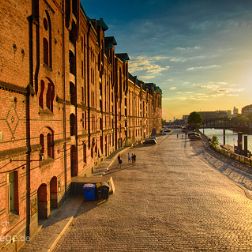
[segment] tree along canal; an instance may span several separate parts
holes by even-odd
[[[207,137],[212,138],[213,135],[217,136],[220,145],[224,144],[223,143],[223,129],[205,128],[204,131],[204,133]],[[226,129],[225,132],[225,144],[228,144],[232,146],[236,145],[237,147],[238,133],[231,130]],[[252,135],[250,134],[243,134],[248,136],[248,150],[252,151]],[[201,129],[200,130],[203,134],[203,129]]]

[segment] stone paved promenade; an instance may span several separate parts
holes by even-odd
[[[159,137],[157,145],[132,149],[137,155],[136,165],[128,164],[124,153],[124,163],[121,170],[112,166],[113,177],[116,188],[115,194],[110,197],[108,201],[99,204],[92,202],[86,202],[82,204],[76,216],[66,232],[56,246],[56,251],[252,251],[252,202],[246,195],[242,187],[226,176],[225,171],[229,170],[235,180],[245,176],[232,170],[230,164],[220,161],[211,155],[205,153],[200,141],[191,142],[181,138],[177,139],[176,134]]]

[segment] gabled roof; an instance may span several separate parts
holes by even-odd
[[[137,76],[133,76],[132,74],[128,72],[128,79],[130,80],[135,84],[139,86],[140,86],[139,79],[138,81]]]
[[[108,30],[108,27],[104,21],[103,18],[98,19],[100,20],[94,19],[90,19],[90,20],[95,27],[97,28],[97,26],[102,28],[103,32],[104,31]]]
[[[133,76],[132,74],[128,72],[128,79],[129,79],[137,85],[137,86],[142,87],[144,84],[144,82],[138,79],[137,76]]]
[[[109,48],[109,49],[113,47],[115,45],[117,45],[117,43],[114,37],[115,36],[108,36],[110,37],[105,37],[105,48]]]
[[[162,94],[162,91],[156,84],[152,83],[145,83],[137,78],[137,76],[134,76],[130,73],[128,73],[128,79],[135,83],[138,86],[142,88],[147,91],[147,89],[152,92],[156,92]]]
[[[128,73],[128,79],[129,79],[133,82],[135,82],[137,77],[132,75],[131,73]]]
[[[108,30],[108,27],[104,21],[103,18],[99,18],[101,19],[97,20],[98,25],[101,26],[101,27],[103,30],[104,31]]]
[[[116,56],[120,59],[125,62],[125,61],[130,60],[130,59],[127,53],[117,53]]]
[[[152,83],[145,83],[144,85],[150,90],[157,92],[161,94],[162,94],[162,91],[156,84]]]

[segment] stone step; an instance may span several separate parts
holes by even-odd
[[[102,171],[98,172],[93,172],[92,175],[95,176],[102,176],[106,175],[106,172]]]

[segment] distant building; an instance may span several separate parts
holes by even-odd
[[[229,110],[225,110],[221,111],[222,110],[218,111],[202,111],[198,112],[201,116],[203,120],[220,119],[227,118],[231,116],[231,111]]]
[[[239,112],[238,108],[234,107],[233,110],[233,115],[234,117],[238,115],[239,113]]]
[[[252,104],[250,105],[246,105],[248,106],[243,107],[241,111],[242,115],[247,115],[251,113],[252,113]]]
[[[189,115],[184,115],[183,114],[182,119],[184,122],[185,123],[187,123]]]
[[[196,112],[200,114],[203,121],[210,120],[220,119],[227,118],[231,117],[231,111],[229,110],[223,111],[219,110],[221,111],[204,111]],[[185,123],[187,123],[189,115],[183,115],[182,119],[183,119]]]

